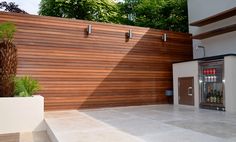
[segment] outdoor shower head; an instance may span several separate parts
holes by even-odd
[[[198,45],[198,47],[197,45],[195,49],[197,50],[201,48],[202,50],[203,48],[203,53],[205,58],[205,47],[201,45]]]

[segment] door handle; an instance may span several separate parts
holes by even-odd
[[[188,96],[192,96],[193,95],[192,92],[192,87],[188,87]]]

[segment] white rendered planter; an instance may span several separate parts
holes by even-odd
[[[45,129],[44,118],[44,98],[39,95],[35,95],[37,96],[29,97],[12,97],[0,98],[0,134],[5,133],[25,132],[46,130]]]

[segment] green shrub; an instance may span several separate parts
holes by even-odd
[[[0,25],[0,38],[1,40],[5,40],[12,41],[15,31],[16,33],[16,28],[14,24],[10,22],[5,22],[1,24]]]
[[[40,86],[37,80],[35,80],[28,76],[24,76],[22,77],[15,77],[14,79],[15,89],[15,93],[14,91],[15,96],[24,97],[32,96],[33,95],[38,91],[39,91],[40,87]]]

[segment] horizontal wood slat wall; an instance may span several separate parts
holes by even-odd
[[[45,97],[45,110],[52,110],[90,108],[103,107],[137,105],[146,104],[169,103],[165,95],[165,90],[172,87],[172,63],[192,59],[192,42],[191,35],[187,34],[153,29],[121,25],[100,23],[87,21],[28,15],[0,12],[0,22],[9,21],[14,22],[17,28],[14,41],[18,49],[18,68],[17,73],[19,76],[24,75],[30,75],[39,81],[42,87],[40,94]],[[92,25],[93,29],[91,36],[86,34],[86,29],[89,23]],[[127,40],[126,35],[130,28],[133,32],[133,39]],[[163,42],[161,38],[164,32],[168,34],[167,42]]]

